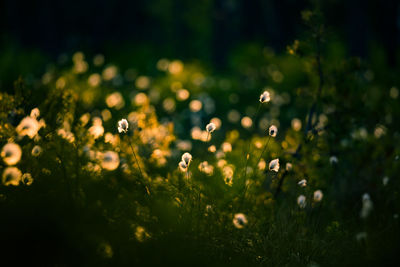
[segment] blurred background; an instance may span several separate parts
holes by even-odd
[[[175,58],[185,61],[198,60],[214,71],[221,72],[227,71],[233,63],[232,56],[246,44],[257,44],[270,47],[276,52],[285,52],[286,46],[299,36],[304,28],[301,18],[301,11],[315,6],[315,1],[297,0],[202,0],[198,1],[182,0],[159,0],[139,1],[117,0],[59,1],[37,0],[33,1],[3,0],[0,4],[0,52],[0,78],[2,86],[7,86],[21,74],[35,70],[42,74],[44,62],[55,61],[60,54],[81,51],[88,55],[103,53],[108,61],[115,61],[123,68],[127,66],[143,70],[151,69],[160,57]],[[400,37],[400,6],[397,0],[351,0],[326,0],[319,4],[330,32],[342,46],[347,55],[365,58],[371,54],[371,49],[378,47],[385,51],[381,56],[392,68],[398,64],[396,49],[398,50]]]

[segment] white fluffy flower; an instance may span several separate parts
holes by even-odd
[[[17,127],[16,128],[17,133],[21,136],[27,136],[32,139],[34,137],[35,137],[41,127],[40,123],[34,118],[28,116],[21,120],[21,121]]]
[[[321,190],[316,190],[313,195],[313,197],[314,201],[319,202],[322,200],[323,196],[323,194]]]
[[[270,100],[270,93],[268,91],[264,91],[260,96],[259,102],[260,101],[262,103],[269,102]]]
[[[32,152],[31,152],[34,157],[35,157],[39,156],[42,152],[43,151],[41,147],[37,145],[33,147]]]
[[[215,124],[211,122],[212,123],[207,124],[206,126],[206,130],[208,133],[212,133],[216,128],[216,125]]]
[[[182,155],[182,158],[181,158],[184,163],[185,163],[188,167],[192,159],[192,155],[190,153],[186,152]]]
[[[297,204],[298,204],[300,208],[305,208],[306,206],[306,197],[304,195],[300,195],[297,199]]]
[[[373,208],[373,202],[372,202],[368,193],[364,193],[362,197],[362,208],[360,214],[360,216],[362,219],[366,219],[369,215]]]
[[[118,129],[119,133],[123,133],[122,132],[126,133],[128,129],[129,125],[127,120],[125,119],[123,119],[119,121],[118,124]]]
[[[2,183],[6,186],[10,185],[17,186],[18,186],[21,180],[22,173],[21,172],[18,168],[14,167],[6,167],[4,171],[2,177]]]
[[[298,186],[299,185],[302,187],[306,187],[307,186],[307,182],[306,179],[302,179],[302,180],[298,182]]]
[[[278,132],[278,130],[276,126],[274,125],[273,125],[269,127],[269,135],[272,137],[276,137],[276,136]]]
[[[338,162],[338,158],[335,156],[331,156],[329,160],[331,165],[339,163]]]
[[[238,213],[236,214],[235,214],[233,219],[233,223],[236,228],[241,229],[245,226],[247,225],[248,221],[246,217],[243,213]]]
[[[179,164],[178,164],[181,171],[184,172],[186,171],[188,166],[184,161],[180,161]]]
[[[120,163],[120,159],[119,158],[118,153],[117,153],[113,151],[107,151],[103,154],[102,155],[102,160],[101,164],[102,168],[103,168],[110,171],[114,170],[118,167]]]
[[[270,160],[269,166],[269,170],[277,172],[279,171],[279,167],[280,167],[279,163],[279,159],[275,159],[271,161]]]
[[[34,179],[32,177],[30,173],[24,173],[22,176],[21,181],[22,179],[22,183],[28,186],[29,186],[33,183]]]
[[[4,162],[8,165],[14,165],[20,161],[22,153],[21,149],[19,145],[14,143],[7,143],[2,149],[1,153],[1,157],[2,157]]]

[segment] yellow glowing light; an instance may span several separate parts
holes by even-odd
[[[197,112],[201,110],[202,108],[202,102],[198,100],[193,100],[189,103],[189,107],[192,112]]]

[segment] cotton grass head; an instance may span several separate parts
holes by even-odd
[[[323,196],[323,194],[321,190],[316,190],[313,195],[313,198],[315,202],[320,202],[322,200]]]
[[[23,184],[24,184],[28,186],[29,186],[33,183],[34,179],[33,179],[31,174],[29,173],[24,173],[22,176],[21,180]]]
[[[34,146],[31,152],[32,156],[37,157],[41,154],[43,150],[42,149],[40,146],[36,145],[37,146]]]
[[[120,133],[124,132],[122,133],[126,133],[128,130],[129,125],[127,120],[125,119],[123,119],[119,121],[118,124],[118,132]]]
[[[4,162],[8,165],[14,165],[20,161],[22,153],[21,149],[19,145],[14,143],[7,143],[2,149],[1,153],[1,157],[2,157]]]
[[[373,208],[373,203],[371,199],[369,194],[368,193],[364,193],[362,197],[362,208],[360,212],[360,216],[362,219],[366,219],[368,217],[371,212]]]
[[[190,153],[186,152],[182,155],[182,157],[181,158],[184,163],[188,166],[189,166],[189,165],[192,160],[192,155]]]
[[[273,137],[277,137],[276,136],[278,132],[278,130],[276,126],[274,125],[273,125],[269,127],[269,136]]]
[[[306,197],[304,195],[300,195],[299,197],[298,195],[297,202],[298,206],[303,209],[304,208],[306,207]]]
[[[16,128],[16,130],[20,137],[21,136],[27,136],[32,139],[33,138],[36,136],[41,126],[39,122],[36,119],[29,116],[28,116],[23,119],[22,119],[20,123]]]
[[[178,165],[180,170],[183,172],[186,172],[187,170],[188,165],[183,161],[180,161]]]
[[[271,171],[278,172],[280,167],[279,160],[280,159],[275,159],[271,161],[270,160],[269,166],[269,170]]]
[[[264,91],[260,96],[259,102],[260,101],[261,103],[265,103],[270,101],[270,93],[268,91]]]
[[[8,167],[4,169],[2,177],[2,181],[3,185],[7,186],[11,185],[16,186],[18,186],[21,180],[22,173],[21,172],[18,168],[14,167]]]
[[[246,217],[243,213],[237,213],[236,215],[235,213],[233,220],[233,224],[236,228],[241,229],[245,227],[247,225],[248,221]]]
[[[101,164],[102,168],[110,171],[114,170],[118,167],[120,163],[120,159],[119,158],[118,153],[117,153],[113,151],[106,151],[106,152],[102,154],[102,160]]]
[[[209,133],[211,133],[215,131],[216,127],[216,126],[215,124],[211,122],[212,123],[207,124],[206,127],[206,131]]]
[[[306,179],[303,179],[299,181],[298,184],[298,185],[302,187],[306,187],[307,185],[307,183]]]

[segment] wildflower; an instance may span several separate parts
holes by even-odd
[[[14,167],[7,167],[3,172],[2,179],[2,183],[6,186],[10,185],[17,186],[18,186],[21,180],[22,173],[21,172],[18,168]]]
[[[208,161],[204,161],[200,163],[198,167],[200,171],[208,175],[212,175],[214,170],[214,167],[207,162]]]
[[[212,133],[216,128],[216,125],[215,124],[211,122],[212,123],[207,124],[206,126],[206,130],[208,133]]]
[[[236,214],[235,214],[233,219],[233,223],[236,228],[241,229],[246,225],[247,225],[248,221],[246,217],[243,213],[238,213]]]
[[[16,128],[16,130],[20,137],[21,136],[27,136],[32,139],[34,137],[35,137],[39,130],[41,126],[39,122],[36,119],[29,116],[28,116],[23,119],[22,119],[20,123]]]
[[[104,128],[103,128],[101,119],[95,120],[94,118],[93,121],[93,126],[91,126],[88,130],[91,135],[96,139],[100,137],[104,134]]]
[[[225,177],[224,180],[225,184],[229,186],[232,186],[233,184],[233,177]]]
[[[306,206],[306,197],[304,195],[300,195],[297,199],[297,204],[298,204],[300,208],[305,208]]]
[[[182,155],[182,160],[188,167],[192,159],[192,155],[190,153],[186,152]]]
[[[184,172],[187,170],[188,165],[183,161],[180,161],[178,165],[181,171]]]
[[[307,182],[306,179],[302,179],[302,180],[298,182],[298,186],[299,185],[302,187],[306,187],[307,186]]]
[[[268,91],[264,91],[260,96],[259,102],[260,101],[262,103],[269,102],[270,100],[270,93]]]
[[[2,149],[1,153],[1,157],[2,157],[4,162],[8,165],[14,165],[20,161],[22,153],[21,149],[19,145],[14,143],[7,143]]]
[[[269,170],[272,171],[278,172],[279,170],[280,165],[279,164],[279,159],[276,159],[272,160],[269,164]]]
[[[274,125],[273,125],[269,127],[269,135],[272,137],[276,137],[276,136],[278,132],[278,130],[276,126]]]
[[[26,173],[22,175],[22,183],[28,186],[29,186],[33,183],[34,179],[32,177],[30,173]]]
[[[383,185],[386,186],[387,185],[389,181],[389,177],[385,176],[382,180]]]
[[[338,158],[335,156],[331,156],[329,160],[331,165],[339,163],[338,162]]]
[[[363,219],[366,219],[369,215],[373,208],[373,202],[372,202],[368,193],[365,193],[362,197],[362,208],[360,213],[360,217]]]
[[[123,132],[126,133],[128,129],[129,125],[127,120],[125,119],[123,119],[119,121],[118,124],[118,132],[121,133]]]
[[[32,153],[32,156],[36,157],[40,155],[42,152],[43,151],[41,147],[37,145],[35,146],[34,146],[31,153]]]
[[[114,170],[119,166],[120,162],[119,158],[118,153],[117,153],[113,151],[106,151],[102,156],[102,160],[101,164],[102,168],[103,168],[110,171]]]
[[[40,115],[40,110],[37,108],[35,108],[31,110],[30,117],[35,118],[33,119],[37,119]]]
[[[314,201],[319,202],[322,200],[323,196],[323,194],[321,190],[316,190],[313,195]]]

